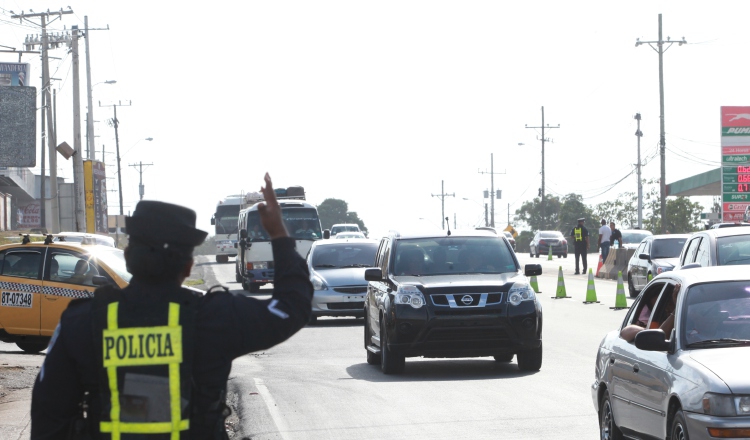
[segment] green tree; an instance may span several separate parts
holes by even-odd
[[[348,205],[344,200],[329,198],[324,200],[321,204],[317,206],[318,211],[321,222],[321,227],[324,229],[330,229],[332,225],[342,223],[354,223],[358,225],[362,231],[366,233],[367,231],[363,221],[359,218],[356,212],[348,212]]]
[[[564,197],[560,212],[559,219],[560,222],[555,229],[560,230],[566,237],[571,229],[577,225],[577,218],[586,218],[586,225],[590,233],[596,232],[597,220],[593,218],[593,213],[591,208],[583,203],[583,196],[572,193]]]
[[[620,193],[615,200],[603,202],[595,206],[593,210],[595,218],[600,221],[602,219],[609,221],[614,221],[619,228],[624,229],[634,228],[637,224],[637,195],[633,192]]]
[[[557,229],[560,223],[559,218],[562,203],[558,197],[554,196],[550,196],[545,199],[544,213],[542,210],[541,199],[536,197],[531,201],[524,202],[520,208],[515,213],[515,220],[526,223],[532,231]]]

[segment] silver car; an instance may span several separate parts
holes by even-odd
[[[312,303],[312,322],[316,321],[319,316],[353,316],[360,317],[364,316],[364,300],[368,284],[364,277],[364,273],[367,268],[374,267],[378,241],[366,239],[338,239],[336,240],[321,240],[314,242],[308,255],[307,261],[314,292]]]
[[[750,438],[750,375],[747,370],[750,360],[750,273],[740,266],[696,268],[663,273],[647,284],[628,312],[620,328],[607,334],[601,343],[596,357],[595,380],[591,389],[594,404],[599,414],[600,435],[601,439],[644,438],[677,439]],[[634,342],[628,342],[623,337],[640,319],[645,329],[635,335]],[[676,284],[682,285],[675,296]],[[669,323],[673,319],[674,325],[671,329]]]

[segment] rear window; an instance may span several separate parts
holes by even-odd
[[[378,245],[377,243],[343,243],[332,245],[318,246],[313,249],[311,264],[316,269],[336,268],[359,267],[375,267],[375,257]]]
[[[562,238],[562,233],[555,231],[553,232],[541,232],[541,238],[558,238],[556,239]]]
[[[741,265],[750,264],[750,235],[737,235],[717,238],[717,255],[718,265]]]

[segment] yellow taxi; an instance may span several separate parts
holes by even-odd
[[[50,234],[43,242],[33,242],[25,235],[22,244],[0,245],[0,341],[15,343],[24,351],[33,353],[45,350],[62,314],[72,299],[91,297],[98,286],[109,284],[125,288],[132,277],[127,271],[123,251],[110,246],[61,241],[54,241]]]

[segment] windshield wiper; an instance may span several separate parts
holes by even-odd
[[[372,266],[365,264],[350,264],[348,265],[344,265],[340,267],[345,268],[349,268],[354,267],[358,268],[367,267],[372,267]]]
[[[699,347],[708,346],[729,344],[736,345],[750,345],[750,340],[746,339],[722,338],[717,339],[713,339],[695,342],[693,343],[687,344],[687,348],[695,347]]]
[[[338,266],[331,264],[321,264],[319,265],[315,265],[314,268],[333,268],[338,267]]]
[[[736,262],[750,260],[750,257],[745,257],[747,258],[741,258],[729,260],[724,263],[724,265],[726,265],[733,262]]]

